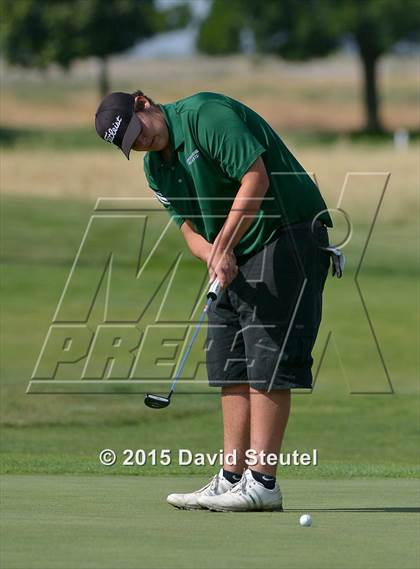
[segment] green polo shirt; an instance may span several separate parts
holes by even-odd
[[[235,255],[239,257],[255,253],[274,238],[279,228],[287,224],[310,221],[320,212],[327,208],[317,186],[267,122],[254,111],[238,101],[220,94],[204,92],[161,106],[168,128],[173,156],[170,162],[165,162],[159,152],[148,152],[144,159],[144,170],[150,188],[180,227],[186,218],[193,222],[197,231],[208,241],[212,243],[222,227],[241,184],[241,179],[260,155],[265,164],[270,181],[270,186],[252,224],[234,249]],[[329,213],[325,212],[318,217],[327,225],[333,227]]]

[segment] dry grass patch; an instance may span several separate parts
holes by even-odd
[[[201,91],[218,91],[239,99],[257,110],[278,129],[309,129],[338,131],[361,128],[364,120],[360,64],[357,58],[339,55],[328,58],[294,65],[274,58],[247,59],[243,57],[213,58],[204,57],[172,60],[136,60],[113,58],[110,65],[112,88],[118,90],[142,89],[159,102],[165,103]],[[66,75],[53,70],[47,76],[31,72],[22,73],[15,69],[5,69],[2,90],[2,123],[8,126],[55,128],[75,127],[91,124],[98,101],[95,62],[87,61],[74,66],[72,74]],[[416,128],[418,124],[418,85],[416,80],[418,64],[415,58],[386,57],[379,66],[379,79],[385,124],[390,129],[401,127]]]
[[[141,155],[135,155],[128,163],[117,150],[105,148],[103,152],[93,151],[49,152],[24,150],[2,151],[1,184],[3,192],[24,195],[88,198],[105,197],[151,197],[144,178]],[[334,146],[301,147],[291,144],[291,149],[307,170],[314,173],[329,206],[335,206],[347,172],[391,172],[391,178],[381,214],[389,220],[402,221],[416,217],[418,194],[418,145],[412,145],[407,151],[396,151],[390,146],[351,145],[343,142]],[[351,178],[347,195],[352,205],[357,207],[358,215],[370,215],[369,200],[377,201],[385,176],[372,176]]]

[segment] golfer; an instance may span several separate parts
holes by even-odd
[[[321,320],[322,294],[330,262],[327,229],[332,223],[319,189],[270,125],[254,111],[240,102],[222,94],[204,92],[167,104],[157,104],[140,90],[132,94],[116,92],[105,97],[97,110],[95,124],[98,136],[120,148],[128,159],[131,151],[144,151],[144,170],[149,186],[179,227],[191,252],[207,266],[210,282],[219,279],[223,290],[208,314],[207,365],[209,385],[220,388],[224,429],[224,455],[234,455],[236,461],[223,467],[204,488],[190,493],[169,495],[167,501],[176,508],[231,511],[282,510],[282,494],[276,479],[276,465],[267,455],[278,455],[288,420],[292,387],[308,389],[312,386],[311,355]],[[250,449],[254,458],[251,466],[246,459]]]

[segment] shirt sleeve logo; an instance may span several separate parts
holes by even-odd
[[[104,136],[104,140],[110,143],[112,143],[117,133],[122,121],[122,118],[118,115],[117,115],[114,122],[113,122],[111,126],[106,132]]]
[[[191,153],[191,155],[186,158],[187,165],[190,166],[191,166],[196,159],[200,156],[200,152],[196,149]]]
[[[161,193],[156,191],[154,191],[155,197],[165,206],[171,205],[168,199]]]

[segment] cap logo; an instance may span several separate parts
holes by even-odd
[[[122,121],[122,118],[118,115],[117,115],[114,122],[113,122],[111,126],[106,132],[104,136],[104,140],[110,143],[112,143],[117,133]]]

